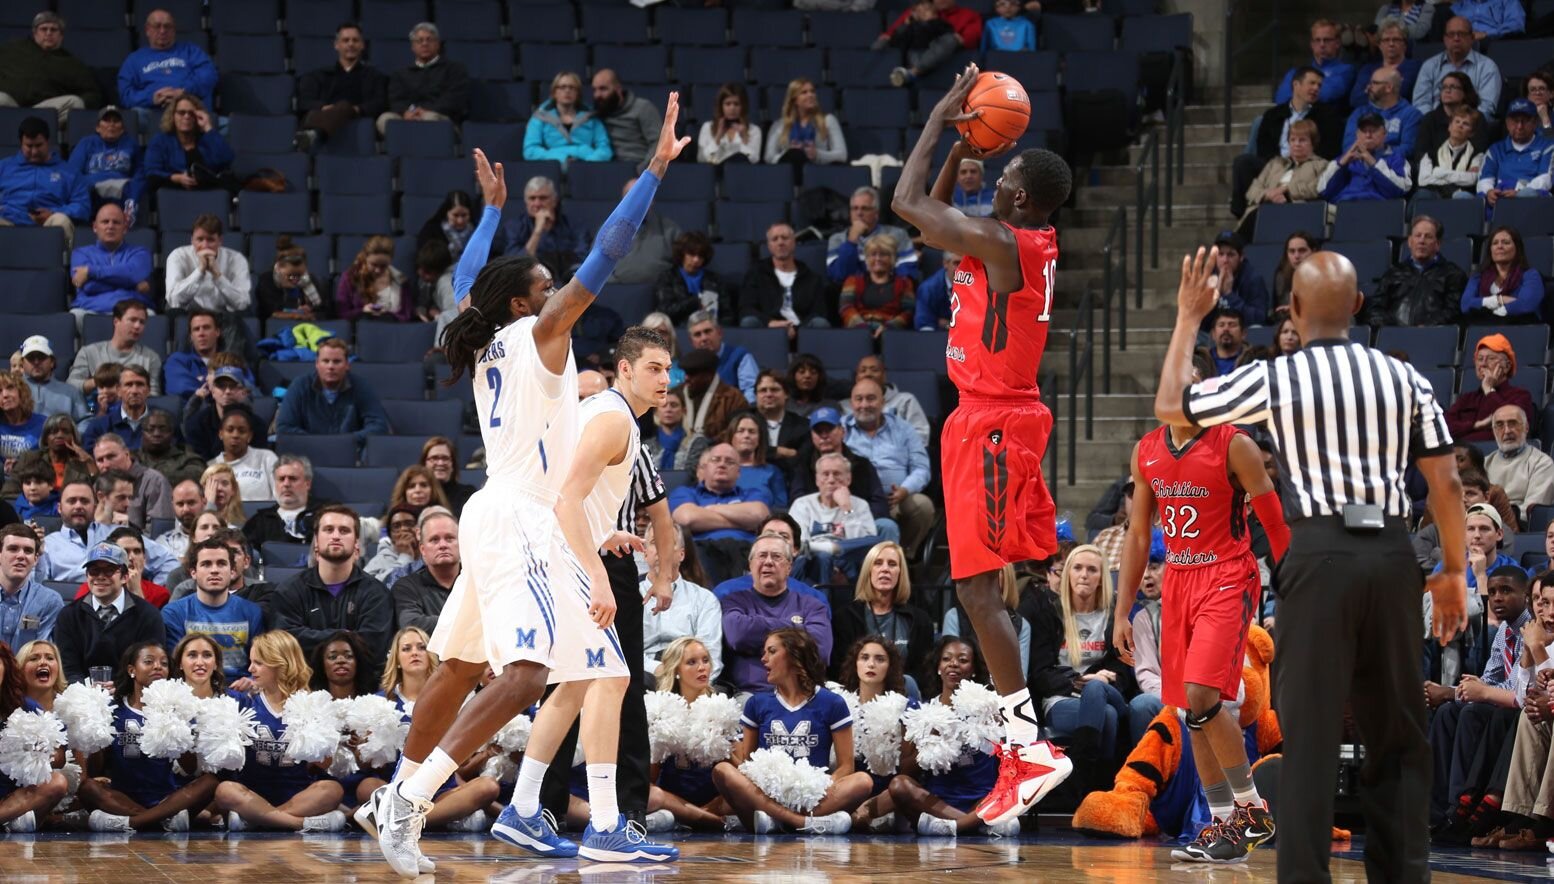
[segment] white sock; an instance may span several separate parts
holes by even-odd
[[[405,796],[421,800],[430,800],[436,792],[457,770],[458,764],[439,747],[432,752],[413,774],[404,778],[401,783],[401,793]]]
[[[613,763],[588,763],[586,767],[591,823],[596,832],[608,832],[614,830],[618,822],[620,814],[616,789],[616,777],[617,765]]]
[[[1023,689],[1000,697],[1000,706],[1005,725],[1007,738],[1010,743],[1019,746],[1027,745],[1038,742],[1040,738],[1038,725],[1035,716],[1034,705],[1028,689]]]
[[[540,792],[549,764],[542,762],[526,754],[522,761],[516,782],[511,804],[520,816],[531,817],[540,811]]]
[[[416,773],[422,767],[422,762],[418,762],[412,761],[402,755],[401,758],[392,778],[392,782],[399,782],[408,779]]]

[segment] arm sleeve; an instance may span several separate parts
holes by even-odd
[[[908,474],[901,485],[914,493],[921,493],[931,479],[931,465],[925,445],[914,429],[910,433],[901,434],[908,439]]]
[[[135,69],[135,65],[139,52],[130,54],[121,65],[118,75],[118,89],[121,101],[125,107],[150,107],[152,92],[140,83]]]
[[[1493,63],[1486,60],[1486,64],[1480,65],[1480,74],[1472,78],[1480,82],[1474,83],[1480,97],[1479,109],[1487,120],[1494,120],[1499,101],[1502,88],[1502,78],[1497,68],[1490,67]]]
[[[1434,59],[1429,59],[1422,66],[1413,91],[1412,102],[1416,109],[1423,114],[1433,109],[1438,77],[1439,66]],[[1427,8],[1433,4],[1426,4]]]
[[[492,241],[501,223],[501,210],[495,207],[488,206],[483,209],[479,224],[471,235],[461,256],[454,275],[454,296],[457,301],[462,301],[468,294],[476,278],[488,259]]]
[[[747,353],[740,361],[737,367],[737,377],[739,389],[749,403],[753,405],[755,401],[755,386],[760,369],[753,355]]]
[[[1412,157],[1416,145],[1421,119],[1419,115],[1404,111],[1401,116],[1400,125],[1399,143],[1398,150],[1406,157]]]
[[[363,428],[356,433],[357,438],[363,442],[370,436],[379,435],[387,435],[392,431],[385,411],[376,392],[358,381],[352,384],[358,399],[358,405],[363,423]]]
[[[816,641],[822,663],[829,667],[833,647],[833,635],[830,611],[825,602],[807,597],[800,602],[804,608],[804,627]]]
[[[324,105],[321,80],[323,75],[322,71],[312,71],[300,77],[298,81],[297,92],[297,109],[304,114],[318,109]]]
[[[825,118],[827,123],[827,139],[823,145],[817,143],[815,162],[821,164],[828,164],[845,163],[847,159],[847,147],[842,127],[834,114],[827,114]]]
[[[694,635],[701,640],[708,651],[711,662],[714,681],[721,673],[723,666],[721,655],[723,643],[723,633],[722,610],[709,591],[706,595],[704,604],[698,607],[694,620]]]
[[[355,629],[366,643],[375,660],[383,660],[386,656],[394,631],[394,606],[390,592],[378,581],[363,581],[358,592],[361,612]]]
[[[174,152],[172,148],[173,143],[170,136],[159,135],[151,139],[144,155],[144,174],[149,177],[166,178],[183,170],[174,166]]]
[[[150,277],[153,269],[153,262],[150,252],[140,248],[131,246],[124,246],[125,261],[117,265],[108,265],[96,264],[92,266],[91,279],[116,288],[133,288]],[[77,266],[73,261],[71,266]]]
[[[1256,424],[1269,418],[1271,406],[1267,370],[1270,362],[1259,360],[1247,364],[1226,375],[1210,379],[1186,388],[1183,395],[1183,416],[1197,426],[1211,426],[1228,423],[1241,424]]]
[[[198,144],[199,151],[203,159],[214,169],[229,167],[234,159],[234,153],[230,145],[217,129],[214,129],[202,136]]]
[[[164,630],[164,643],[170,655],[172,650],[183,637],[185,632],[185,626],[182,605],[170,605],[163,608],[162,615]]]
[[[523,147],[523,156],[526,161],[533,161],[549,159],[565,159],[567,155],[563,151],[546,149],[543,142],[543,129],[546,124],[535,117],[531,117],[526,126]]]
[[[1507,307],[1507,316],[1536,316],[1544,296],[1544,283],[1537,270],[1529,268],[1524,274],[1513,301]]]
[[[1405,196],[1412,186],[1409,177],[1409,165],[1400,155],[1395,154],[1378,161],[1370,170],[1375,179],[1378,192],[1390,198],[1399,198]],[[1393,168],[1394,160],[1400,168]]]
[[[220,303],[220,310],[235,312],[246,310],[250,303],[250,277],[248,261],[241,252],[233,250],[230,254],[229,265],[216,282]],[[227,256],[227,250],[223,250],[223,256]]]
[[[294,383],[288,389],[286,394],[282,399],[275,421],[277,434],[305,434],[309,431],[303,426],[304,414],[302,401],[302,392],[304,385]]]
[[[607,131],[600,119],[596,116],[589,119],[579,131],[575,130],[573,135],[580,136],[579,140],[583,142],[577,155],[577,159],[590,162],[605,162],[613,159],[614,153]]]
[[[1158,697],[1160,696],[1162,683],[1156,637],[1152,619],[1141,609],[1134,619],[1134,668],[1135,678],[1142,692]]]
[[[166,274],[166,301],[170,307],[177,308],[185,306],[193,302],[203,286],[203,271],[199,270],[194,262],[193,252],[181,248],[176,250],[169,256]]]
[[[734,652],[749,655],[758,655],[762,649],[765,637],[771,630],[793,625],[786,618],[768,617],[743,609],[738,596],[723,599],[722,612],[722,624],[724,636],[730,649]]]

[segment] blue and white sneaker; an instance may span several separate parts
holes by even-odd
[[[597,862],[663,862],[677,860],[680,854],[678,848],[649,841],[641,824],[619,815],[614,829],[608,832],[597,832],[591,822],[584,833],[578,855],[582,858]]]
[[[548,811],[543,810],[539,813],[528,817],[521,816],[510,803],[503,810],[489,831],[499,840],[542,856],[553,857],[576,857],[579,853],[578,844],[558,835],[555,817]]]

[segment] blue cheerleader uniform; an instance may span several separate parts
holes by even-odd
[[[969,812],[991,791],[997,780],[999,769],[998,756],[988,754],[981,748],[963,747],[962,752],[951,769],[943,774],[926,773],[921,784],[932,794],[951,806],[963,812]]]
[[[143,807],[150,808],[158,804],[179,787],[172,760],[152,757],[143,753],[139,745],[144,725],[144,713],[130,707],[127,702],[119,702],[114,713],[114,738],[105,755],[105,771],[114,789],[122,793]]]
[[[741,718],[741,723],[756,730],[758,737],[758,748],[770,748],[789,753],[797,760],[805,760],[818,769],[829,769],[833,732],[853,725],[850,709],[842,697],[824,687],[817,687],[814,695],[796,707],[790,707],[774,692],[752,695],[745,705]]]
[[[271,709],[262,694],[241,697],[239,701],[243,707],[254,710],[257,725],[255,742],[247,748],[244,768],[237,774],[236,780],[275,806],[281,806],[320,778],[308,765],[285,759],[284,754],[288,746],[285,733],[286,725],[282,722],[280,712]]]

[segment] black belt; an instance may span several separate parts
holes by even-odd
[[[1387,515],[1382,517],[1381,527],[1369,532],[1358,532],[1350,529],[1346,524],[1343,515],[1304,517],[1289,524],[1292,533],[1305,530],[1340,531],[1356,534],[1382,534],[1398,531],[1408,534],[1408,521],[1404,517]]]

